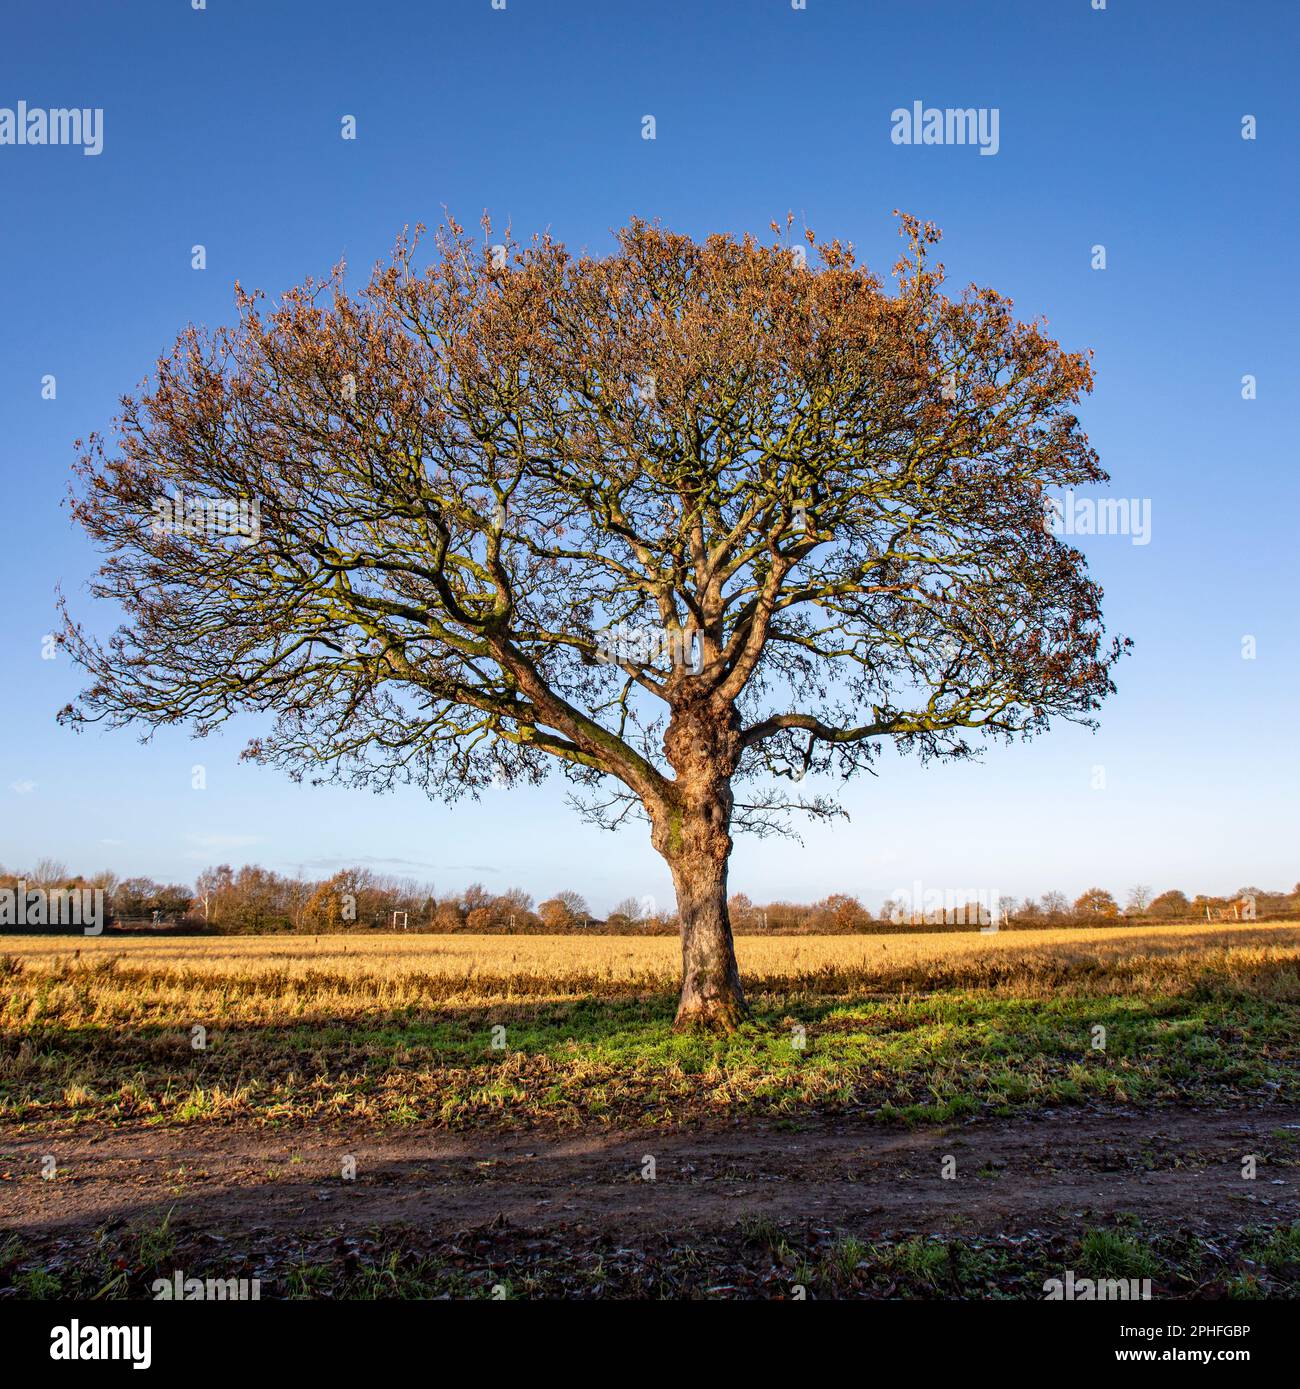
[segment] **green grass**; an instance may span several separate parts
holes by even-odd
[[[1228,1090],[1296,1095],[1300,1023],[1290,1001],[1217,995],[1004,997],[977,990],[884,1000],[759,998],[754,1020],[729,1037],[673,1034],[671,998],[593,999],[460,1010],[443,1016],[410,1008],[366,1022],[210,1027],[208,1050],[193,1053],[183,1032],[147,1023],[112,1027],[51,1020],[24,1027],[19,1056],[0,1070],[0,1117],[15,1123],[141,1120],[169,1124],[235,1118],[274,1122],[328,1118],[404,1123],[432,1121],[456,1128],[494,1120],[504,1125],[660,1124],[711,1113],[752,1111],[793,1118],[807,1106],[866,1108],[888,1121],[927,1124],[981,1112],[1008,1115],[1025,1106],[1209,1098]],[[490,1028],[505,1025],[507,1049],[493,1050]],[[1107,1029],[1104,1053],[1089,1046],[1097,1023]],[[793,1023],[806,1027],[806,1048],[791,1046]]]
[[[1289,1275],[1293,1278],[1300,1276],[1300,1222],[1290,1226],[1273,1231],[1267,1241],[1254,1247],[1251,1252],[1256,1260],[1272,1274],[1279,1276]]]
[[[1133,1236],[1114,1229],[1088,1230],[1080,1244],[1079,1266],[1081,1272],[1090,1277],[1136,1279],[1152,1278],[1158,1271],[1159,1263],[1153,1252]]]

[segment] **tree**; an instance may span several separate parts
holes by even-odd
[[[1155,897],[1148,910],[1151,916],[1166,919],[1187,919],[1192,913],[1191,904],[1185,893],[1180,890],[1175,889],[1166,891]]]
[[[567,930],[577,923],[578,919],[562,895],[541,902],[538,907],[538,916],[543,926],[549,930]]]
[[[871,918],[857,897],[848,894],[835,893],[813,906],[813,911],[832,931],[845,932],[865,929]]]
[[[1085,891],[1074,903],[1075,914],[1085,917],[1113,918],[1118,916],[1118,906],[1112,894],[1101,888],[1094,887]]]
[[[729,922],[732,926],[748,930],[761,923],[761,915],[748,895],[744,893],[733,893],[728,900],[728,912]]]
[[[1198,920],[1212,920],[1218,917],[1222,917],[1229,907],[1228,900],[1222,897],[1205,894],[1198,894],[1193,899],[1190,905],[1190,914]]]
[[[235,874],[228,893],[223,895],[221,903],[221,916],[223,924],[240,931],[259,932],[283,929],[292,924],[293,908],[289,881],[274,872],[256,865],[245,865]]]
[[[493,895],[479,882],[469,884],[462,896],[462,905],[467,913],[490,908],[493,901]]]
[[[222,865],[203,870],[197,877],[195,885],[195,897],[201,908],[204,922],[210,924],[219,918],[219,904],[222,894],[228,894],[233,886],[233,871],[229,865]]]
[[[180,917],[186,914],[194,897],[189,886],[177,884],[162,884],[146,877],[124,879],[115,886],[112,901],[114,914],[120,919],[131,919],[149,917],[156,913],[163,917]]]
[[[1138,885],[1129,890],[1126,908],[1126,913],[1139,914],[1147,913],[1152,901],[1152,889],[1145,885]]]
[[[726,904],[733,833],[789,831],[789,813],[841,814],[830,796],[799,791],[804,777],[866,771],[887,743],[925,758],[970,758],[983,738],[1031,737],[1059,718],[1092,726],[1124,643],[1103,638],[1098,585],[1046,520],[1049,491],[1106,480],[1072,409],[1093,381],[1087,356],[1065,351],[991,288],[946,296],[933,226],[902,218],[907,246],[889,287],[838,241],[788,246],[789,224],[768,244],[716,234],[702,242],[633,220],[608,257],[573,256],[552,239],[477,241],[452,221],[437,233],[430,265],[418,267],[419,231],[354,294],[339,270],[268,305],[237,286],[237,327],[186,331],[116,420],[116,445],[96,434],[81,451],[73,514],[107,554],[91,593],[120,605],[126,622],[103,644],[65,613],[60,638],[91,679],[65,720],[209,732],[244,710],[272,718],[244,755],[290,772],[379,788],[409,781],[447,799],[562,768],[585,815],[611,827],[640,814],[675,883],[684,960],[677,1025],[732,1029],[746,1013]]]
[[[465,923],[461,905],[453,899],[445,899],[438,903],[434,911],[433,922],[439,932],[454,932],[460,930]]]
[[[102,870],[89,876],[86,880],[87,884],[93,889],[98,889],[104,892],[106,899],[111,900],[119,881],[117,875],[110,870]],[[4,871],[0,869],[0,876]]]
[[[586,925],[590,918],[590,910],[584,897],[574,890],[559,891],[553,898],[541,903],[538,908],[538,916],[547,929],[566,930],[577,925]]]
[[[29,881],[35,886],[45,889],[54,888],[69,881],[70,875],[66,865],[58,861],[46,857],[38,860],[27,876]]]
[[[304,914],[305,920],[312,930],[329,933],[344,931],[356,923],[355,900],[356,885],[350,872],[344,871],[325,881],[318,883],[306,902]]]
[[[1044,894],[1041,900],[1044,914],[1054,918],[1064,916],[1069,911],[1069,901],[1063,892],[1053,890]]]
[[[608,919],[608,923],[622,926],[631,926],[640,921],[644,915],[641,900],[635,897],[627,897],[616,904],[610,913]]]
[[[590,918],[590,909],[584,896],[576,891],[568,890],[562,890],[556,894],[556,900],[562,903],[572,919],[585,924]]]

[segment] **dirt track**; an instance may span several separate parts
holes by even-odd
[[[10,1137],[0,1147],[0,1226],[31,1238],[161,1218],[212,1230],[292,1229],[348,1231],[403,1224],[446,1233],[501,1219],[518,1228],[609,1235],[729,1227],[749,1216],[781,1222],[810,1221],[868,1236],[882,1232],[1005,1233],[1130,1212],[1155,1225],[1203,1232],[1300,1219],[1300,1109],[1281,1106],[1245,1111],[1056,1111],[907,1132],[841,1122],[799,1132],[731,1128],[669,1135],[652,1132],[562,1136],[449,1135],[410,1128],[376,1137],[344,1128],[274,1131],[208,1127],[118,1130],[93,1138]],[[45,1153],[58,1161],[58,1178],[43,1181],[38,1172]],[[1258,1154],[1258,1177],[1242,1179],[1242,1158]],[[956,1178],[943,1180],[940,1165],[949,1153],[956,1159]],[[355,1181],[341,1179],[347,1154],[356,1156]],[[641,1177],[644,1156],[656,1158],[655,1181]]]

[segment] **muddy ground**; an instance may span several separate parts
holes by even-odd
[[[350,1128],[128,1127],[61,1138],[37,1133],[0,1139],[0,1242],[8,1236],[10,1270],[41,1266],[79,1294],[106,1272],[112,1295],[139,1293],[149,1273],[177,1261],[266,1276],[273,1293],[338,1293],[338,1280],[392,1261],[391,1289],[463,1291],[523,1283],[544,1291],[590,1265],[608,1290],[664,1296],[750,1287],[765,1295],[816,1271],[809,1262],[851,1240],[895,1245],[918,1236],[950,1247],[943,1278],[928,1264],[920,1283],[938,1296],[977,1293],[960,1275],[1014,1285],[1023,1272],[1003,1256],[1020,1249],[1035,1268],[1068,1258],[1085,1231],[1111,1228],[1213,1255],[1163,1277],[1186,1283],[1181,1295],[1215,1295],[1252,1230],[1276,1230],[1300,1219],[1300,1109],[1280,1105],[1254,1109],[1062,1110],[908,1130],[839,1117],[788,1127],[718,1127],[668,1134],[654,1130],[560,1135],[455,1134],[412,1126],[376,1134]],[[887,1295],[890,1281],[866,1259],[856,1283]],[[1242,1176],[1247,1155],[1255,1155],[1255,1178]]]

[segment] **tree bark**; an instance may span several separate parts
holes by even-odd
[[[667,862],[675,885],[682,944],[682,987],[674,1028],[680,1032],[698,1028],[721,1032],[732,1032],[748,1014],[737,965],[727,903],[728,862],[732,844],[729,832],[729,787],[715,784],[683,803],[660,807],[652,817],[652,841]]]
[[[676,712],[664,736],[665,752],[676,776],[672,795],[649,804],[653,844],[667,862],[675,885],[682,943],[682,986],[674,1029],[731,1032],[749,1015],[736,961],[727,900],[728,863],[733,841],[729,831],[733,801],[730,781],[739,755],[738,724],[732,707],[701,705]]]
[[[726,1033],[733,1031],[749,1015],[736,961],[727,903],[727,859],[688,853],[669,860],[674,879],[681,930],[683,970],[679,1005],[674,1024],[674,1031],[700,1029]]]

